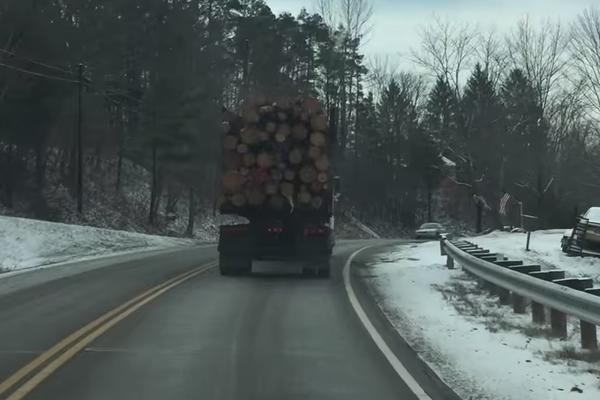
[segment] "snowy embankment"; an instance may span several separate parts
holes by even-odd
[[[470,238],[468,240],[482,247],[502,254],[512,259],[523,260],[528,263],[540,264],[543,269],[561,269],[566,271],[568,275],[575,277],[588,277],[593,278],[596,284],[600,284],[600,258],[588,257],[583,258],[568,256],[562,252],[560,245],[564,230],[548,230],[531,233],[530,251],[526,251],[526,234],[522,233],[494,232],[488,235]]]
[[[494,400],[556,400],[569,399],[592,400],[600,399],[600,355],[579,350],[578,321],[569,321],[574,325],[568,329],[571,335],[567,341],[551,339],[547,327],[532,326],[529,315],[513,315],[511,307],[503,306],[473,279],[460,270],[448,270],[439,252],[439,242],[400,246],[391,252],[377,256],[370,261],[368,271],[364,276],[373,296],[398,331],[449,386],[463,399]]]
[[[0,216],[0,272],[5,272],[42,266],[85,258],[116,254],[128,251],[157,249],[181,246],[188,246],[198,243],[193,240],[155,236],[81,226],[47,222],[27,219]]]

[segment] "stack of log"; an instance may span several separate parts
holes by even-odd
[[[264,96],[258,96],[242,105],[239,115],[225,110],[223,121],[223,175],[222,179],[223,195],[221,203],[221,209],[231,210],[253,208],[265,208],[277,211],[292,211],[298,208],[317,210],[325,208],[330,182],[330,163],[328,148],[328,120],[318,100],[311,98],[268,98]]]

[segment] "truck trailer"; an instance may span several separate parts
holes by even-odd
[[[253,260],[272,260],[301,262],[303,274],[325,277],[330,276],[330,260],[335,243],[334,228],[334,213],[339,187],[339,178],[334,175],[333,160],[335,153],[335,120],[333,111],[327,116],[316,99],[304,97],[278,97],[257,96],[243,104],[238,113],[223,110],[221,197],[219,201],[219,213],[244,217],[246,222],[220,226],[218,250],[220,272],[224,275],[251,273]]]

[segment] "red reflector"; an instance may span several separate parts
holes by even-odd
[[[267,231],[271,233],[283,233],[284,229],[280,227],[270,227],[266,229],[268,230]]]

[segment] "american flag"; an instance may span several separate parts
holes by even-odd
[[[501,215],[506,215],[507,213],[506,211],[507,205],[511,197],[512,196],[508,193],[505,193],[503,197],[501,198],[500,203],[500,207],[499,211]]]

